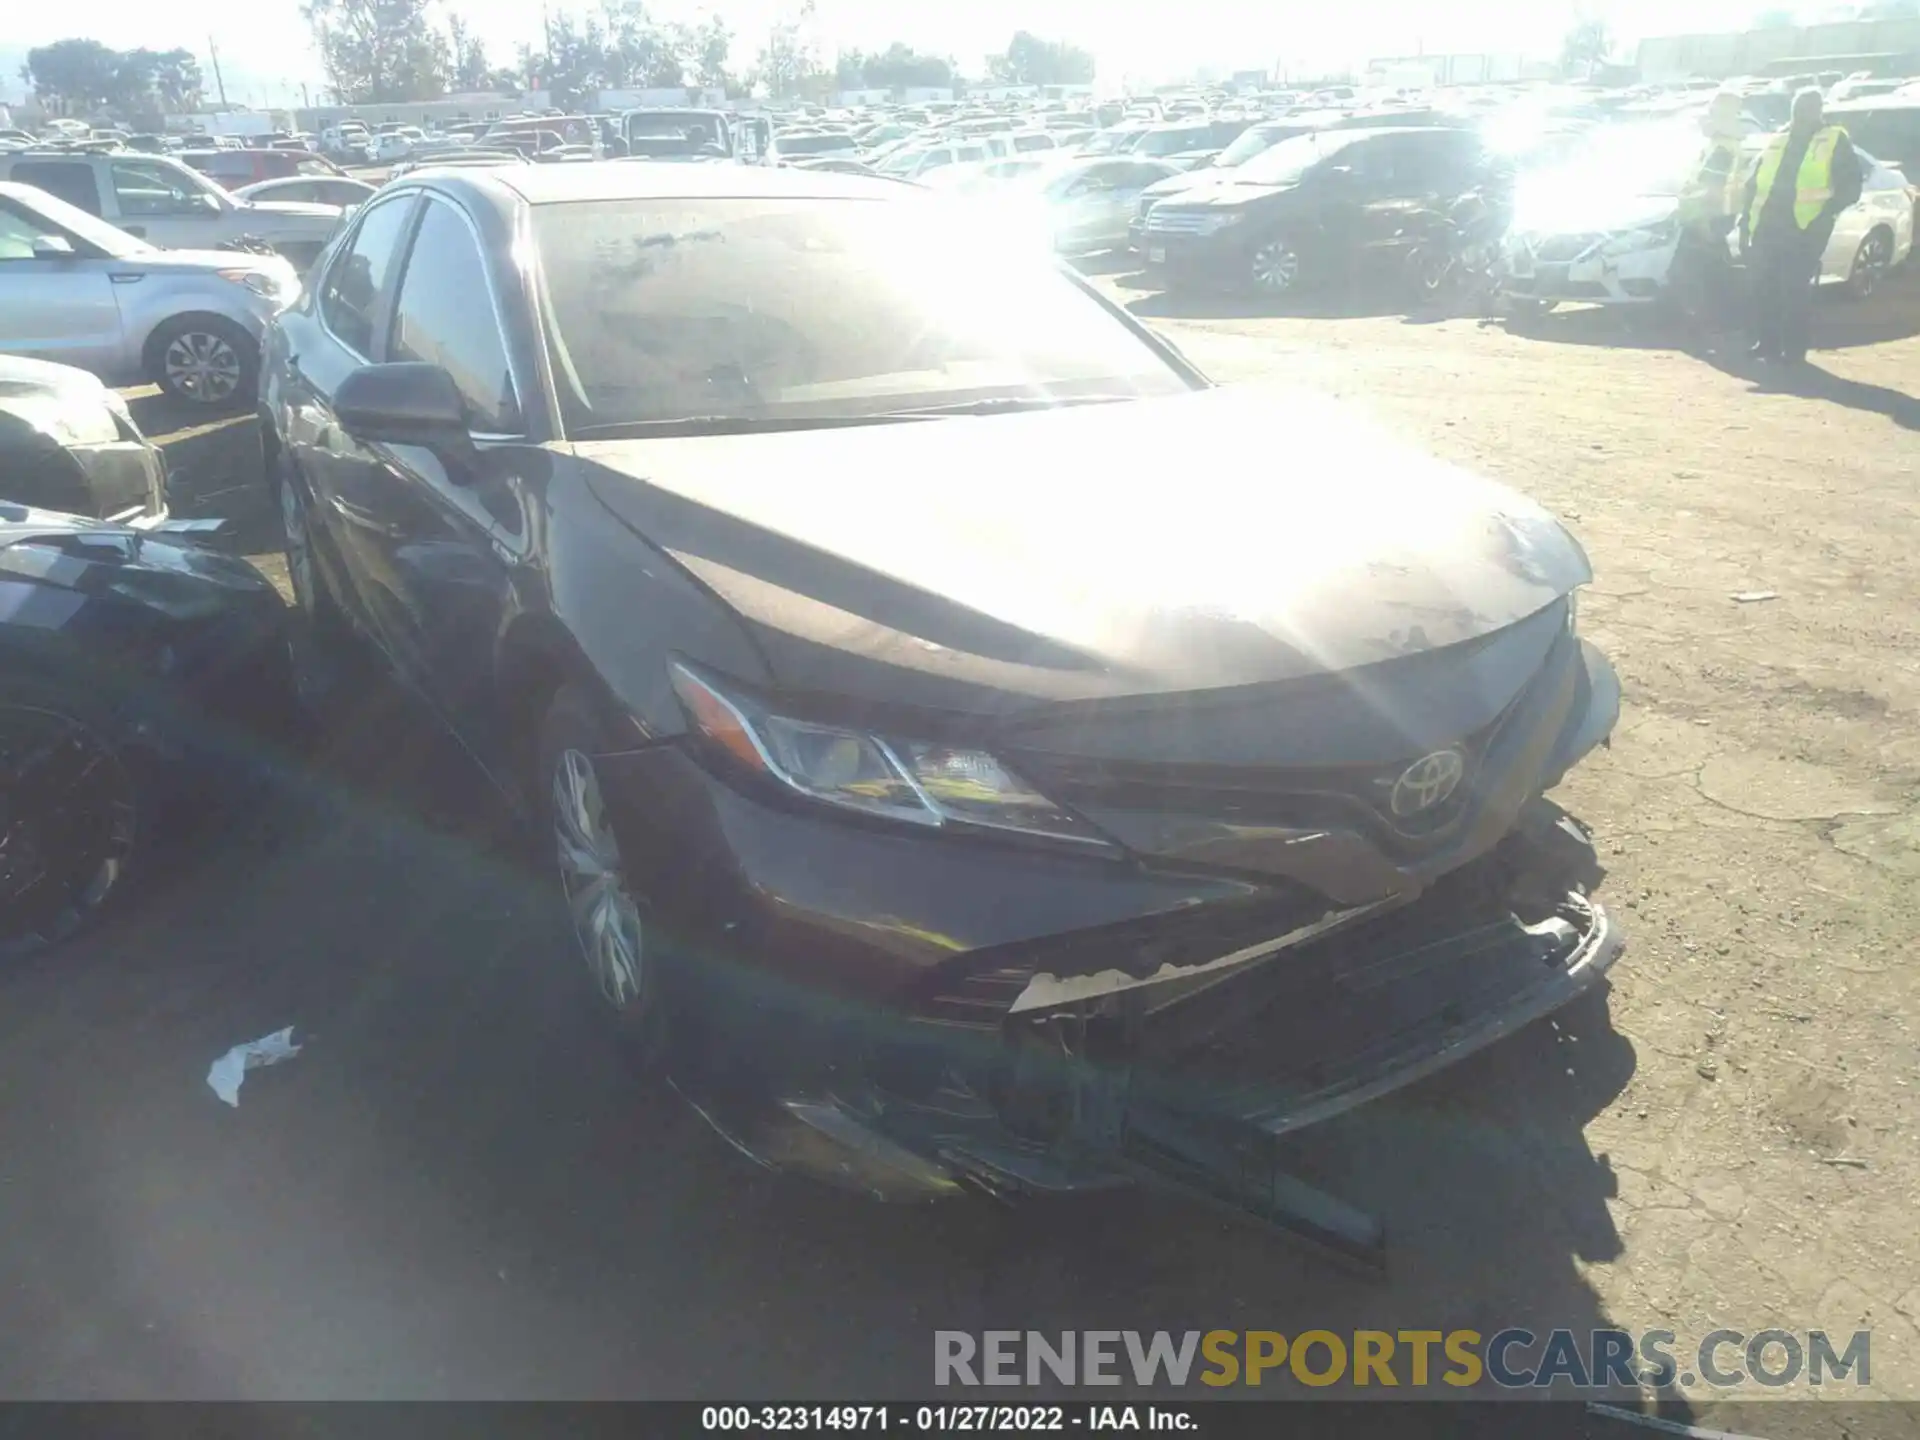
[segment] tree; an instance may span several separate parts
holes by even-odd
[[[1095,76],[1095,62],[1090,53],[1063,41],[1046,41],[1024,30],[1016,33],[1003,53],[989,58],[989,69],[994,79],[1005,85],[1089,84]]]
[[[840,89],[893,89],[913,87],[952,87],[955,64],[948,58],[920,53],[897,40],[882,52],[865,53],[857,49],[840,52],[836,66],[836,83]]]
[[[774,24],[755,68],[758,83],[765,87],[770,97],[777,100],[821,98],[832,88],[834,75],[823,69],[809,31],[814,9],[812,0],[803,0],[799,12]]]
[[[711,17],[692,31],[692,62],[697,82],[704,87],[725,88],[730,82],[728,63],[732,36],[724,21],[717,17]]]
[[[202,79],[196,58],[186,49],[158,52],[143,48],[119,52],[94,40],[72,39],[30,51],[23,77],[33,86],[36,97],[54,109],[87,113],[106,110],[125,118],[189,112],[202,106]]]
[[[91,113],[105,108],[114,98],[122,55],[93,39],[67,39],[29,50],[24,77],[30,82],[36,99],[65,113]]]
[[[447,24],[447,40],[449,60],[449,83],[455,91],[465,93],[479,92],[493,89],[494,71],[489,67],[483,42],[469,31],[464,20],[456,13],[449,17]]]
[[[333,90],[341,103],[375,103],[434,99],[444,94],[452,57],[448,35],[430,25],[427,0],[305,0],[304,12],[313,30]]]
[[[1590,78],[1597,67],[1606,61],[1613,48],[1613,38],[1610,28],[1603,19],[1587,18],[1580,21],[1568,32],[1563,41],[1560,64],[1563,75],[1569,77]]]

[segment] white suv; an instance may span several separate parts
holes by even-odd
[[[177,399],[212,410],[251,402],[258,374],[261,336],[269,319],[298,295],[299,280],[285,258],[231,252],[161,250],[32,187],[0,182],[0,351],[79,367],[114,385],[152,380]]]
[[[210,250],[245,239],[263,241],[302,269],[324,248],[341,221],[342,207],[284,202],[251,203],[238,199],[186,165],[170,157],[131,153],[93,154],[62,151],[28,150],[0,154],[0,180],[34,186],[139,238],[167,248]]]

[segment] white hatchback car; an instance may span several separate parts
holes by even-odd
[[[1678,242],[1678,195],[1698,156],[1698,135],[1689,146],[1664,145],[1630,133],[1596,135],[1593,145],[1566,167],[1522,179],[1513,222],[1504,242],[1502,293],[1514,308],[1542,308],[1565,302],[1647,306],[1664,298]],[[1887,271],[1910,256],[1914,238],[1914,191],[1900,170],[1859,151],[1864,171],[1862,200],[1840,214],[1821,261],[1819,280],[1844,284],[1857,296],[1871,293]],[[1758,135],[1747,142],[1743,174],[1752,167],[1767,137]]]

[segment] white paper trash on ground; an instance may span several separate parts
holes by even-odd
[[[274,1065],[291,1058],[300,1052],[301,1046],[292,1041],[294,1027],[290,1026],[259,1039],[235,1046],[215,1061],[209,1069],[206,1081],[219,1098],[235,1108],[239,1102],[239,1090],[247,1070]]]

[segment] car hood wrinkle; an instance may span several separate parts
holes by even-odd
[[[915,702],[1015,708],[1037,701],[1147,695],[1263,683],[1350,669],[1476,639],[1536,613],[1591,577],[1584,551],[1544,509],[1515,493],[1397,441],[1345,405],[1298,390],[1249,385],[1161,399],[1001,415],[757,435],[579,442],[593,489],[614,513],[689,569],[750,624],[780,684],[896,698],[919,677]]]
[[[1513,227],[1517,234],[1534,239],[1581,234],[1611,234],[1655,227],[1672,219],[1678,212],[1678,199],[1668,196],[1610,193],[1572,196],[1549,203],[1524,204],[1516,214]]]

